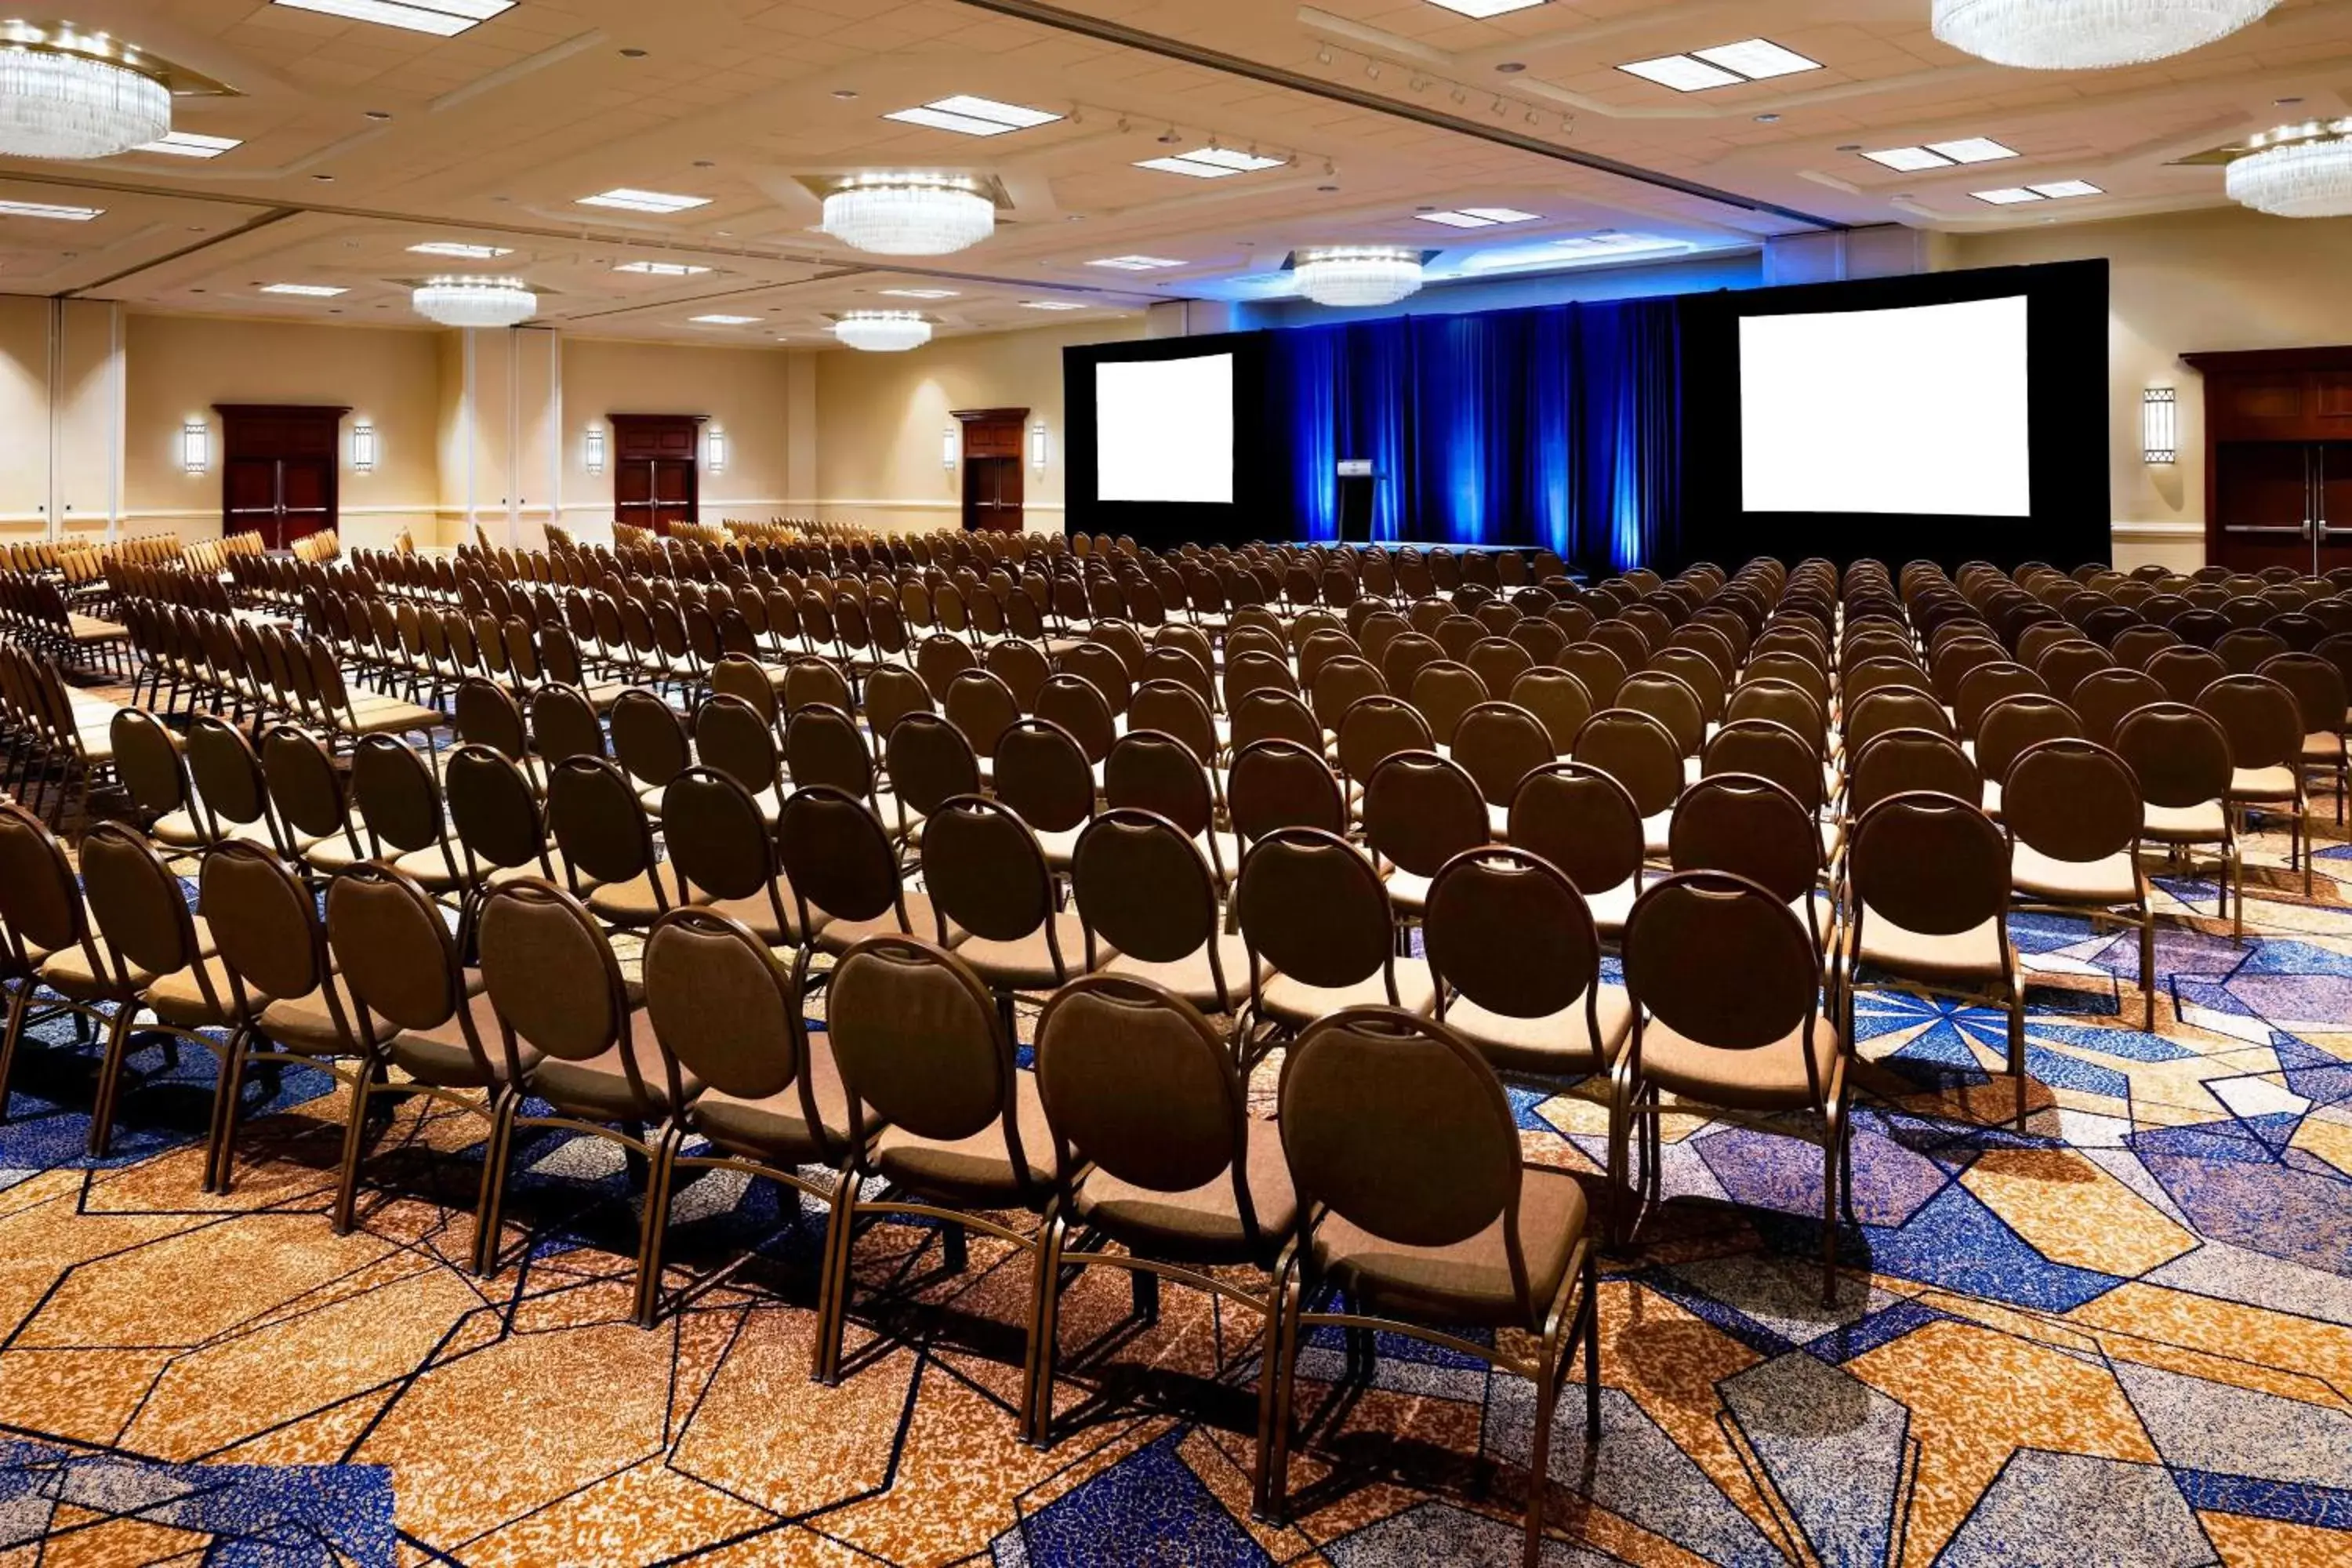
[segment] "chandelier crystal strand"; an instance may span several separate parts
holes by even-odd
[[[835,321],[833,331],[838,342],[860,351],[890,353],[908,351],[927,343],[932,336],[932,323],[915,312],[853,312]]]
[[[2167,58],[2217,41],[2253,23],[2273,9],[2279,0],[1933,0],[1933,36],[1956,47],[1998,64],[2032,69],[2081,69],[2121,67]]]
[[[499,277],[445,277],[433,279],[412,291],[412,306],[418,313],[442,325],[461,328],[510,327],[530,319],[537,312],[537,295],[517,279]]]
[[[995,204],[964,181],[938,176],[893,175],[862,178],[824,197],[823,229],[856,248],[878,255],[936,256],[961,251],[992,236],[995,223]]]
[[[0,48],[0,153],[29,158],[82,160],[110,156],[165,136],[171,129],[171,94],[161,80],[131,66],[91,56],[16,45]]]
[[[1373,307],[1397,302],[1419,291],[1423,279],[1421,252],[1415,248],[1390,247],[1340,247],[1301,252],[1294,269],[1300,292],[1316,303],[1342,308]]]
[[[2225,172],[2226,189],[2231,198],[2250,208],[2274,216],[2301,218],[2352,216],[2352,118],[2282,129],[2253,139],[2254,151],[2230,163]]]

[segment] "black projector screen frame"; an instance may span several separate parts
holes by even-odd
[[[1895,564],[1922,557],[1951,568],[1974,558],[2010,567],[2034,558],[2066,567],[2111,559],[2110,401],[2108,384],[2108,262],[2096,259],[1692,296],[1683,301],[1683,519],[1678,565],[1707,558],[1731,568],[1760,553],[1790,561],[1820,554],[1843,564],[1870,555]],[[2027,301],[2031,511],[2024,517],[1894,513],[1747,511],[1743,500],[1741,320],[1758,316],[1879,310],[2019,297]]]
[[[1131,536],[1145,547],[1164,550],[1187,542],[1238,544],[1266,536],[1268,522],[1265,498],[1280,493],[1275,484],[1275,422],[1266,407],[1268,344],[1263,332],[1240,332],[1066,347],[1064,352],[1065,497],[1066,531]],[[1097,462],[1097,372],[1104,363],[1161,362],[1230,353],[1234,358],[1233,503],[1113,501],[1101,499]],[[1189,433],[1171,426],[1168,439],[1181,445]]]

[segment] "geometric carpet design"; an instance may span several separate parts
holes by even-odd
[[[1247,1516],[1257,1324],[1246,1312],[1171,1286],[1147,1321],[1115,1272],[1091,1271],[1068,1292],[1056,1446],[1039,1454],[1014,1436],[1025,1268],[974,1237],[966,1270],[946,1273],[936,1232],[886,1225],[862,1237],[847,1367],[835,1390],[807,1381],[819,1222],[762,1184],[712,1172],[679,1193],[660,1327],[628,1321],[633,1185],[617,1155],[593,1142],[549,1135],[519,1149],[505,1270],[487,1282],[467,1271],[481,1123],[448,1110],[396,1111],[369,1164],[359,1228],[337,1238],[327,1225],[341,1102],[324,1076],[293,1069],[255,1083],[232,1196],[198,1191],[210,1059],[142,1053],[111,1159],[81,1157],[95,1053],[59,1023],[26,1047],[0,1144],[0,1567],[167,1563],[283,1568],[392,1564],[1320,1564],[1342,1568],[1515,1563],[1532,1388],[1440,1349],[1320,1337],[1305,1347],[1291,1523],[1261,1527]],[[2158,1028],[2141,1029],[2136,939],[2056,919],[2015,922],[2031,976],[2029,1125],[2013,1131],[1999,1015],[1879,989],[1863,994],[1851,1271],[1834,1308],[1818,1300],[1819,1152],[1804,1143],[1669,1113],[1661,1209],[1630,1254],[1603,1263],[1603,1438],[1590,1449],[1571,1407],[1554,1443],[1549,1563],[2300,1568],[2352,1563],[2352,911],[2326,875],[2312,903],[2267,836],[2250,843],[2248,940],[2213,920],[2210,884],[2163,881]],[[1591,1100],[1513,1084],[1528,1158],[1589,1174],[1601,1168],[1606,1117]]]

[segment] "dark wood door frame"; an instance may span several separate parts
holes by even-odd
[[[951,411],[961,426],[961,523],[966,531],[1020,532],[1024,525],[1025,490],[1024,454],[1028,407],[1000,407]]]
[[[672,523],[698,523],[701,429],[709,415],[608,414],[614,439],[615,520],[665,533]]]
[[[268,549],[282,549],[307,534],[335,529],[339,526],[340,426],[350,405],[213,405],[223,420],[222,521],[224,536],[251,530],[260,531]],[[289,468],[295,470],[289,497]],[[252,487],[240,496],[241,480]]]
[[[2284,563],[2306,574],[2352,563],[2352,512],[2338,514],[2335,502],[2349,502],[2342,470],[2352,458],[2352,345],[2187,354],[2181,357],[2204,376],[2207,561],[2247,571]]]

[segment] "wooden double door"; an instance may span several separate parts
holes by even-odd
[[[268,549],[281,550],[305,536],[339,526],[339,432],[347,406],[215,405],[223,422],[223,534],[258,532]]]
[[[673,523],[698,523],[698,482],[701,427],[708,416],[610,414],[614,450],[614,504],[616,521],[666,534]]]
[[[2352,347],[2189,354],[2185,357],[2205,378],[2208,562],[2246,573],[2281,565],[2314,576],[2352,563]]]
[[[1024,524],[1025,480],[1023,464],[1024,439],[1028,412],[1025,407],[953,411],[961,427],[962,525],[965,530],[1020,533]]]

